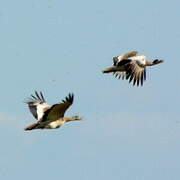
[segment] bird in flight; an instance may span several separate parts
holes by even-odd
[[[40,129],[54,129],[58,128],[64,124],[65,123],[71,121],[81,120],[82,119],[80,116],[64,117],[64,115],[67,109],[73,104],[74,96],[73,94],[69,94],[66,98],[62,100],[62,102],[55,104],[51,106],[47,104],[41,91],[38,95],[38,93],[39,92],[35,91],[35,95],[31,95],[31,96],[27,102],[29,109],[32,114],[37,121],[37,123],[35,123],[25,128],[26,132],[27,130]]]
[[[111,73],[120,79],[120,78],[124,79],[129,80],[129,83],[133,82],[133,85],[137,85],[137,86],[141,85],[142,86],[144,81],[146,80],[146,66],[151,66],[156,65],[163,62],[163,60],[156,59],[152,61],[146,61],[146,56],[144,55],[138,55],[138,52],[136,51],[132,51],[127,53],[126,53],[119,56],[113,57],[113,66],[106,69],[101,72],[106,73]]]

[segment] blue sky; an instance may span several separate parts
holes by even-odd
[[[179,9],[180,4],[178,0],[167,1],[157,0],[145,1],[141,0],[133,1],[128,0],[124,1],[116,0],[107,1],[99,0],[84,1],[80,0],[75,1],[41,0],[33,0],[25,1],[21,0],[11,1],[0,1],[0,44],[1,74],[0,78],[1,84],[1,105],[0,118],[1,128],[0,135],[1,145],[0,178],[4,180],[17,179],[60,179],[97,180],[101,179],[126,180],[180,180],[180,159],[179,155],[180,143],[179,96],[180,85],[179,80],[179,60],[180,29],[179,20],[180,16]],[[25,132],[23,128],[35,121],[23,101],[27,99],[34,90],[42,90],[49,104],[57,103],[70,92],[75,93],[75,102],[65,115],[69,116],[78,114],[84,116],[84,121],[80,122],[69,123],[59,129],[50,131],[50,130]],[[147,80],[142,88],[133,87],[126,81],[120,81],[109,74],[105,75],[100,72],[112,64],[112,57],[132,50],[136,50],[146,55],[150,59],[164,59],[165,63],[147,69]]]

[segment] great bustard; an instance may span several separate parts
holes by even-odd
[[[35,95],[31,95],[31,98],[25,103],[27,103],[32,114],[38,121],[38,122],[31,125],[25,128],[25,130],[42,129],[53,129],[58,128],[64,124],[65,123],[71,121],[80,120],[83,119],[79,116],[68,117],[64,117],[64,115],[66,111],[72,104],[74,99],[74,95],[73,94],[69,94],[61,103],[55,104],[51,106],[47,104],[41,91],[39,95],[36,90],[35,93]]]
[[[160,60],[156,59],[153,61],[146,61],[146,56],[144,55],[136,55],[139,53],[136,51],[132,51],[125,54],[119,56],[113,57],[113,66],[106,69],[101,72],[106,73],[110,73],[112,72],[115,76],[116,77],[124,79],[129,80],[129,84],[131,82],[133,82],[133,85],[135,85],[139,86],[139,84],[143,85],[143,83],[146,79],[146,66],[152,66],[163,62],[163,60]]]

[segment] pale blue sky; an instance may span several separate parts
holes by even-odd
[[[0,179],[6,180],[33,179],[40,179],[47,180],[51,179],[104,180],[180,180],[180,158],[179,154],[180,146],[179,93],[180,89],[179,76],[180,23],[179,0],[173,0],[169,1],[159,0],[146,1],[142,0],[131,1],[111,0],[94,0],[88,1],[78,0],[74,1],[70,0],[63,1],[55,0],[13,0],[0,1],[0,28],[1,92],[0,96],[1,102],[0,120],[1,124],[0,171]],[[63,98],[70,92],[75,93],[75,100],[73,105],[68,111],[66,115],[82,115],[86,119],[81,122],[70,123],[56,130],[51,130],[24,132],[23,128],[35,121],[23,102],[34,90],[43,91],[45,97],[50,104],[56,103]],[[110,74],[104,75],[100,71],[112,64],[112,57],[131,50],[136,50],[148,56],[150,60],[155,58],[164,59],[165,63],[147,70],[147,80],[142,88],[133,87],[126,81],[119,81]]]

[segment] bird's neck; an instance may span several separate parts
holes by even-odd
[[[150,61],[146,61],[145,64],[145,66],[153,66],[154,64],[154,63]]]
[[[63,121],[67,122],[75,120],[73,117],[65,117],[67,118],[63,118]]]
[[[63,121],[68,122],[70,121],[81,120],[81,118],[77,116],[73,116],[71,117],[67,117],[63,118]]]

